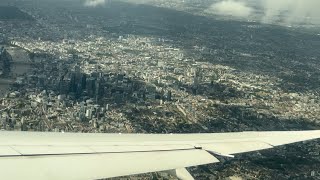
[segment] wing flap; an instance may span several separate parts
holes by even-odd
[[[192,150],[165,151],[153,152],[113,153],[100,154],[72,155],[21,156],[13,157],[3,157],[0,162],[1,172],[0,179],[31,179],[35,180],[46,179],[57,179],[61,180],[66,179],[98,179],[129,175],[161,171],[199,165],[220,162],[217,159],[205,151],[196,149]]]
[[[12,148],[8,146],[0,146],[0,156],[13,156],[22,155],[16,151]]]
[[[108,145],[110,146],[90,146],[90,150],[91,149],[95,152],[102,153],[111,152],[109,153],[118,152],[137,152],[156,151],[160,151],[179,150],[183,150],[194,149],[194,147],[190,145],[129,145],[112,145],[114,146]]]
[[[37,146],[10,146],[16,151],[20,153],[18,154],[25,155],[49,155],[68,154],[78,154],[93,153],[93,152],[90,148],[83,146],[53,146],[49,145],[45,146],[41,146],[35,145]]]
[[[83,154],[106,153],[114,153],[137,152],[141,152],[162,151],[185,150],[195,149],[190,145],[135,145],[137,146],[129,145],[119,145],[97,146],[87,146],[83,145],[79,146],[72,145],[68,146],[64,145],[61,146],[57,145],[41,145],[43,146],[37,145],[26,145],[20,146],[14,145],[12,146],[0,146],[0,156],[16,156],[23,155],[21,156],[39,155],[37,156],[44,155],[58,155],[65,154],[63,155],[72,154]]]

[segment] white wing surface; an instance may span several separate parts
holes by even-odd
[[[190,177],[183,168],[187,167],[220,162],[213,155],[231,156],[235,154],[271,148],[281,145],[320,138],[320,131],[292,131],[290,132],[251,132],[229,133],[203,134],[171,134],[165,135],[143,134],[88,134],[54,133],[12,132],[0,132],[0,179],[31,179],[35,180],[50,179],[99,179],[153,172],[175,170],[180,170],[175,172],[178,174],[184,173],[180,177]]]

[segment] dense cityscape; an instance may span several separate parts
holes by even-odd
[[[319,49],[320,35],[313,28],[303,31],[301,27],[286,27],[260,23],[253,21],[223,20],[204,14],[194,13],[208,2],[203,0],[201,6],[182,5],[175,1],[159,1],[154,5],[117,1],[111,1],[104,7],[85,7],[81,4],[31,1],[0,3],[0,12],[9,11],[6,15],[0,14],[0,79],[1,89],[0,110],[1,114],[0,125],[1,130],[60,132],[105,133],[200,133],[283,130],[305,130],[320,129],[320,74]],[[190,169],[196,179],[315,179],[320,177],[320,149],[319,140],[306,143],[238,156],[234,159],[222,159],[223,163]],[[173,179],[166,174],[154,173],[142,177],[148,179],[156,178]]]

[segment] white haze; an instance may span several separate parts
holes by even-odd
[[[262,19],[263,22],[272,23],[280,20],[288,24],[305,23],[307,23],[320,24],[320,13],[319,9],[320,5],[320,0],[263,0],[262,2],[262,6],[264,10],[264,15]]]
[[[223,1],[222,1],[212,4],[208,10],[206,11],[208,12],[220,15],[224,15],[240,17],[246,17],[250,16],[253,10],[251,7],[247,6],[245,2],[243,2],[232,0],[225,0]]]
[[[94,7],[98,6],[103,5],[106,3],[106,0],[87,0],[84,2],[84,6],[90,7]]]
[[[104,5],[108,3],[106,2],[110,0],[87,0],[84,2],[84,6],[91,7],[103,6]],[[153,1],[157,1],[155,0],[118,0],[121,1],[133,3],[140,3],[138,4],[148,3]]]
[[[290,25],[302,23],[313,24],[320,24],[320,9],[319,11],[320,4],[320,0],[218,0],[213,3],[206,11],[212,13],[222,15],[234,16],[238,17],[247,18],[251,16],[260,17],[261,22],[267,23],[271,23],[280,22]],[[259,12],[259,14],[256,13]]]
[[[320,0],[212,0],[213,3],[204,11],[207,13],[245,18],[252,19],[253,16],[255,19],[264,23],[284,23],[288,25],[292,25],[302,23],[311,24],[315,24],[320,25]],[[108,0],[85,0],[84,5],[91,7],[102,6],[106,4]],[[151,4],[157,2],[157,0],[118,0],[120,1],[124,1],[132,3],[149,3]],[[200,3],[205,0],[196,0]],[[174,0],[167,0],[173,3]],[[178,2],[183,0],[175,0]]]

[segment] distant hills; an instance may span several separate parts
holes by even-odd
[[[12,6],[0,6],[0,20],[30,20],[30,21],[34,20],[31,16],[26,13],[22,12],[19,8]]]

